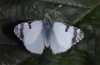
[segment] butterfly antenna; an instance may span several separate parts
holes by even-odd
[[[33,8],[39,12],[41,15],[42,13],[43,12],[39,10],[39,8],[34,5],[33,4]]]
[[[58,6],[49,13],[52,14],[58,9],[62,7],[62,5],[60,5]]]
[[[60,5],[51,11],[49,13],[44,11],[45,15],[44,13],[44,20],[47,19],[47,20],[51,20],[52,19],[51,15],[55,13],[54,12],[58,9],[62,7],[62,5]]]

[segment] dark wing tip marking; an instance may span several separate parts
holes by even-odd
[[[74,27],[74,33],[73,31],[74,37],[73,35],[72,43],[78,42],[77,41],[76,39],[77,35],[77,29],[78,28]]]
[[[24,23],[20,24],[21,28],[20,29],[20,34],[19,36],[22,40],[24,38],[23,31],[24,27]]]
[[[72,43],[74,43],[78,42],[84,37],[84,33],[79,29],[75,27],[73,27],[74,29],[73,34]],[[70,25],[66,25],[65,33],[66,32],[68,32],[68,30],[70,27]]]
[[[79,42],[79,40],[83,39],[84,35],[84,34],[80,29],[78,33],[77,31],[78,35],[77,38],[77,42]]]
[[[72,43],[80,42],[78,41],[82,40],[83,36],[84,38],[84,33],[79,29],[75,27],[74,28],[74,33],[73,31],[74,35],[74,38],[73,36]]]
[[[24,33],[23,29],[24,31],[24,27],[27,23],[29,29],[33,28],[32,27],[31,25],[32,21],[30,21],[28,22],[22,23],[17,25],[14,29],[14,31],[18,38],[20,38],[20,40],[23,40],[24,36],[23,31]]]
[[[23,33],[24,23],[20,23],[22,24],[18,24],[14,29],[14,31],[18,38],[20,38],[20,40],[23,40],[24,36]]]

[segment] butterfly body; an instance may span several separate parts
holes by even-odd
[[[49,42],[50,36],[50,35],[52,32],[53,22],[45,22],[47,23],[43,23],[43,32],[45,37],[48,42]]]
[[[34,20],[36,21],[27,22],[19,24],[14,28],[14,31],[18,38],[20,38],[20,40],[22,40],[27,50],[33,53],[40,54],[42,54],[44,49],[46,48],[44,47],[49,48],[51,49],[53,54],[57,54],[63,52],[64,52],[71,48],[73,44],[74,44],[83,38],[84,36],[83,32],[79,29],[75,27],[68,25],[66,25],[63,23],[62,22],[49,20],[50,21],[46,20]]]

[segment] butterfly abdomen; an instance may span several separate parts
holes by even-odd
[[[46,40],[49,42],[51,32],[52,32],[53,23],[51,22],[45,22],[47,23],[43,23],[43,30]]]

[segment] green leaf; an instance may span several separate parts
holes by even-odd
[[[100,57],[100,36],[100,1],[98,0],[8,0],[0,0],[0,65],[100,65],[100,61],[99,63]],[[43,12],[44,10],[49,13],[49,12],[54,11],[54,15],[53,13],[51,17],[52,18],[59,21],[63,21],[66,23],[68,23],[74,25],[79,28],[83,31],[85,35],[84,39],[71,48],[68,52],[63,53],[56,55],[52,55],[51,51],[46,49],[42,55],[36,55],[31,53],[27,51],[23,45],[23,43],[14,35],[13,30],[13,29],[17,22],[18,23],[31,20],[36,20],[43,19],[44,12]],[[62,7],[59,7],[59,5],[62,5]],[[35,6],[36,8],[36,9],[34,8]],[[96,61],[95,59],[96,57]],[[76,48],[73,48],[74,47]]]
[[[40,65],[85,65],[88,59],[86,59],[87,57],[85,54],[85,53],[78,51],[74,49],[73,48],[70,52],[70,50],[66,53],[56,54],[58,55],[52,55],[51,53],[46,51],[40,58]]]

